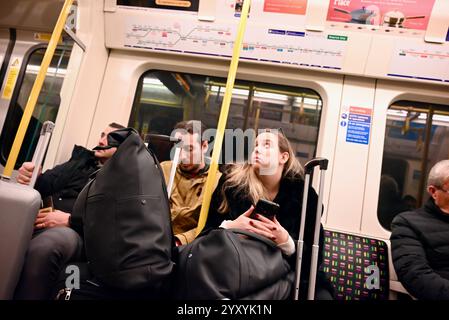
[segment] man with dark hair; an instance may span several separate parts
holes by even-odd
[[[430,171],[427,184],[427,190],[430,196],[428,200],[422,207],[412,211],[403,212],[396,216],[392,223],[391,245],[394,266],[399,280],[412,296],[418,299],[435,300],[449,300],[449,160],[444,160],[435,164]]]
[[[37,177],[35,188],[41,195],[44,200],[50,198],[55,210],[51,215],[58,215],[59,211],[70,213],[78,194],[86,184],[91,173],[97,170],[99,166],[103,165],[114,153],[116,148],[92,151],[80,146],[75,145],[70,160],[47,171]],[[28,185],[34,170],[34,164],[30,162],[25,162],[18,170],[19,174],[16,182]],[[98,142],[98,146],[107,146],[107,135],[111,132],[125,127],[116,123],[110,123],[103,131]],[[44,221],[34,227],[39,229],[51,226],[59,225],[67,223],[68,215],[63,219],[61,214],[60,218],[55,217],[55,222]],[[45,222],[49,223],[47,226]]]
[[[70,216],[77,197],[89,180],[89,176],[105,163],[115,153],[116,148],[92,151],[80,146],[75,145],[70,160],[46,171],[37,178],[35,189],[40,193],[43,200],[49,204],[49,208],[40,209],[34,225],[35,230],[26,254],[23,270],[15,292],[15,299],[50,299],[51,290],[62,266],[67,262],[78,257],[82,254],[82,239],[70,226]],[[19,170],[17,182],[29,185],[34,168],[34,164],[26,161]],[[98,142],[98,146],[108,146],[107,135],[111,132],[125,127],[116,123],[111,123],[103,131]]]
[[[196,230],[202,203],[204,188],[208,173],[209,165],[206,161],[205,156],[209,147],[207,139],[203,139],[206,128],[200,121],[192,120],[181,122],[175,125],[173,135],[182,140],[182,148],[180,156],[180,162],[177,167],[170,198],[170,205],[173,231],[178,245],[191,242],[195,237]],[[173,162],[171,161],[164,161],[161,165],[167,184]],[[218,171],[216,178],[215,187],[221,175]]]

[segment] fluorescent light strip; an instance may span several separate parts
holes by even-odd
[[[144,78],[143,83],[146,84],[160,85],[163,86],[163,84],[159,79],[155,78]]]
[[[53,67],[49,67],[47,71],[47,74],[53,75],[56,73],[57,76],[65,76],[66,74],[66,70],[65,68],[61,68],[57,69]],[[34,65],[27,65],[27,67],[26,71],[29,73],[36,74],[39,72],[40,68],[40,66]]]

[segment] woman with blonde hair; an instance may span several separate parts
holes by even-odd
[[[295,244],[298,237],[304,187],[303,168],[296,158],[293,150],[288,140],[281,131],[268,129],[258,135],[255,142],[255,147],[248,162],[230,165],[221,179],[213,195],[205,229],[213,228],[240,229],[246,230],[268,238],[275,242],[290,264],[291,268],[295,271],[296,255],[296,248]],[[311,186],[308,192],[308,198],[304,242],[304,252],[302,265],[300,297],[306,297],[311,258],[311,250],[313,242],[315,221],[318,196]],[[271,220],[253,211],[260,198],[278,203],[280,207],[278,214]],[[317,276],[316,299],[332,299],[332,288],[326,279],[324,273],[320,271]],[[319,266],[323,258],[320,252],[319,259]],[[322,236],[319,243],[322,249]]]

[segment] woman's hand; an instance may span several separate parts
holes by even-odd
[[[252,232],[270,239],[279,245],[288,241],[289,234],[280,224],[276,218],[274,217],[273,221],[268,219],[261,215],[257,214],[256,216],[257,220],[250,218],[251,215],[254,210],[254,206],[251,206],[247,211],[234,220],[226,222],[226,228],[231,228],[247,230],[247,231]]]
[[[226,228],[242,229],[251,232],[264,236],[271,239],[272,235],[269,229],[265,228],[262,224],[256,227],[253,223],[255,220],[251,218],[250,217],[254,210],[254,206],[251,206],[247,211],[234,220],[226,222]]]
[[[250,224],[253,228],[252,232],[265,236],[275,242],[277,245],[282,244],[287,242],[289,238],[289,234],[286,230],[279,222],[275,217],[271,220],[257,213],[256,215],[257,220],[251,219]]]
[[[226,228],[230,228],[248,230],[249,232],[252,227],[251,228],[250,222],[251,218],[249,218],[254,210],[254,206],[251,206],[249,209],[234,220],[230,221],[226,221]]]

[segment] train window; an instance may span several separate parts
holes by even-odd
[[[407,101],[400,101],[393,104],[387,112],[387,120],[378,204],[378,219],[383,227],[390,230],[390,225],[395,215],[401,212],[419,207],[427,200],[428,196],[426,189],[427,174],[431,167],[438,161],[449,158],[449,106]]]
[[[209,128],[216,128],[226,85],[226,79],[199,75],[162,71],[149,71],[142,75],[139,81],[128,125],[137,129],[143,138],[149,133],[153,133],[170,135],[175,124],[180,121],[193,119],[200,120]],[[227,125],[227,129],[243,129],[241,130],[264,128],[281,128],[292,144],[298,158],[303,163],[315,155],[322,104],[320,96],[314,91],[309,89],[237,80],[234,85]],[[225,136],[225,145],[228,138],[235,142],[235,137]],[[248,149],[244,148],[244,158],[248,157]],[[230,159],[226,156],[223,148],[222,159]],[[236,162],[234,151],[231,160]]]
[[[26,133],[16,164],[15,169],[19,168],[24,161],[31,161],[40,133],[43,122],[48,120],[55,121],[58,111],[60,103],[60,92],[66,71],[71,49],[71,47],[58,47],[55,53],[48,69],[47,74]],[[27,59],[23,59],[28,62],[23,66],[19,76],[18,84],[14,90],[12,99],[0,138],[0,162],[5,165],[13,143],[22,115],[45,53],[45,48],[40,47],[29,54]]]

